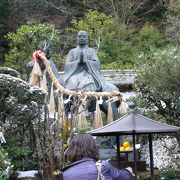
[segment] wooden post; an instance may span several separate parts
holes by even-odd
[[[154,168],[153,157],[153,153],[152,140],[152,135],[150,134],[148,134],[149,138],[149,148],[150,158],[150,162],[151,176],[151,180],[155,180],[154,172]]]
[[[133,133],[133,149],[134,163],[134,169],[135,173],[134,171],[135,175],[135,180],[137,177],[137,168],[136,155],[136,149],[135,145],[136,145],[135,137],[135,133]]]
[[[116,139],[117,147],[117,159],[119,167],[120,169],[120,146],[119,135],[116,135]]]

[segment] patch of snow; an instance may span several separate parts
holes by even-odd
[[[6,141],[4,137],[3,132],[0,132],[0,143],[6,143]]]
[[[131,92],[121,92],[122,95],[124,100],[126,100],[133,96],[136,96],[136,93],[133,91],[129,91]]]
[[[35,174],[38,174],[38,171],[36,170],[32,170],[30,171],[18,171],[18,178],[32,177],[35,177]]]
[[[160,138],[156,140],[153,141],[153,153],[154,167],[159,168],[157,169],[175,168],[175,169],[178,168],[179,165],[177,161],[180,157],[180,153],[178,151],[178,145],[179,147],[176,137],[172,138],[168,136],[165,137],[161,139]],[[144,145],[143,144],[141,151],[141,160],[145,160],[150,167],[149,145],[148,143]],[[169,148],[171,151],[171,152],[168,150]],[[167,148],[164,147],[165,145]],[[175,158],[172,157],[174,156]],[[164,143],[164,146],[163,145]],[[175,145],[177,146],[174,146]]]
[[[14,77],[8,74],[0,74],[0,78],[5,78],[12,81],[17,82],[17,81],[23,85],[29,86],[27,85],[29,84],[25,81],[17,77]]]

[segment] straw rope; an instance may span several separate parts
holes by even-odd
[[[55,87],[62,93],[68,95],[82,97],[86,97],[84,96],[90,97],[94,97],[98,98],[103,97],[111,98],[115,96],[118,96],[121,101],[122,96],[120,92],[115,91],[109,92],[85,92],[77,91],[79,92],[75,91],[69,90],[63,87],[59,82],[55,76],[52,70],[48,60],[47,59],[44,54],[39,54],[39,57],[42,59],[48,73]]]

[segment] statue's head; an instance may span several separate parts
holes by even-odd
[[[77,41],[78,45],[83,46],[87,44],[88,40],[88,35],[86,31],[79,31],[77,35]]]

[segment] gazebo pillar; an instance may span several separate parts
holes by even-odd
[[[153,157],[153,153],[152,140],[152,134],[148,134],[149,138],[149,148],[150,158],[150,162],[151,176],[151,180],[155,180],[154,172],[154,168]]]
[[[135,145],[136,145],[135,137],[135,133],[133,133],[133,149],[134,163],[134,169],[135,173],[134,171],[135,175],[135,180],[137,177],[137,164],[136,161],[137,163],[136,156],[136,149]]]
[[[117,147],[117,158],[119,169],[120,167],[120,146],[119,135],[116,135],[116,139]]]

